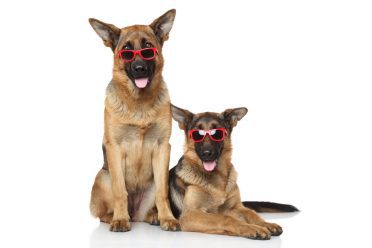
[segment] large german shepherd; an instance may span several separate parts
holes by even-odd
[[[133,25],[121,29],[95,19],[88,19],[95,32],[102,38],[105,45],[111,48],[114,53],[113,77],[107,87],[106,94],[104,117],[104,134],[103,143],[104,165],[97,175],[92,190],[90,207],[92,215],[99,218],[102,222],[109,223],[111,231],[130,231],[130,221],[144,221],[153,224],[159,224],[163,230],[179,230],[179,224],[172,214],[168,198],[168,178],[170,147],[169,140],[171,133],[171,120],[170,99],[166,85],[162,77],[163,62],[162,49],[163,43],[167,40],[176,14],[176,10],[170,10],[148,25]]]
[[[236,181],[237,174],[231,162],[232,147],[231,142],[231,132],[238,122],[248,113],[246,108],[227,109],[222,114],[209,112],[205,113],[195,114],[172,105],[172,116],[178,123],[180,128],[185,131],[186,139],[183,156],[175,167],[170,170],[170,194],[172,209],[175,216],[179,218],[182,230],[187,231],[248,237],[254,239],[268,239],[272,236],[279,236],[282,232],[282,228],[276,224],[266,222],[253,210],[271,212],[288,212],[299,211],[294,207],[290,205],[267,202],[241,202],[239,189]]]

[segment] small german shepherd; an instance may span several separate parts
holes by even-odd
[[[111,231],[121,232],[130,230],[130,221],[143,221],[153,224],[159,224],[163,230],[179,230],[179,224],[171,212],[168,196],[168,177],[170,150],[171,118],[170,100],[167,88],[162,76],[163,63],[162,48],[163,44],[167,39],[175,18],[176,12],[173,8],[155,20],[149,25],[133,25],[121,29],[95,19],[88,19],[95,32],[102,38],[105,45],[111,48],[114,53],[113,77],[106,90],[106,95],[104,117],[104,134],[103,143],[104,165],[97,175],[92,189],[90,207],[92,215],[99,218],[102,222],[109,223]]]
[[[299,211],[294,207],[290,205],[267,202],[241,202],[239,189],[237,183],[237,174],[231,162],[232,149],[231,140],[231,133],[237,122],[245,116],[248,110],[244,108],[226,109],[222,114],[209,112],[196,114],[172,105],[172,116],[178,123],[180,128],[185,131],[186,139],[183,156],[175,167],[170,170],[170,193],[172,212],[180,220],[181,230],[186,231],[239,236],[255,239],[268,239],[272,236],[279,236],[282,232],[282,228],[277,224],[265,222],[255,211],[278,212],[288,212]]]

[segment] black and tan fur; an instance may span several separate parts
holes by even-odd
[[[153,224],[159,224],[163,230],[177,230],[180,226],[171,211],[168,198],[168,178],[170,147],[169,140],[171,133],[171,117],[170,100],[167,88],[162,76],[163,62],[162,49],[163,43],[167,40],[176,14],[175,10],[170,10],[149,25],[134,25],[120,29],[113,25],[94,19],[89,20],[90,24],[103,41],[105,45],[111,48],[114,53],[113,77],[107,88],[105,101],[103,151],[105,159],[103,168],[97,174],[92,190],[90,207],[92,215],[99,218],[103,222],[110,223],[110,231],[130,231],[130,221],[144,221]],[[155,46],[158,50],[158,54],[154,60],[142,60],[138,55],[133,62],[125,62],[119,58],[118,51],[122,49],[140,49]],[[137,87],[134,83],[139,63],[142,75],[148,78],[148,85],[144,88]]]
[[[269,239],[282,233],[282,228],[276,224],[266,222],[253,210],[246,207],[254,207],[258,210],[272,210],[285,212],[298,210],[290,205],[272,203],[252,202],[241,202],[239,189],[237,183],[237,174],[231,162],[232,147],[231,142],[231,132],[238,122],[247,112],[246,108],[227,109],[222,113],[209,113],[193,114],[189,111],[172,106],[173,118],[179,123],[179,127],[185,131],[186,137],[183,156],[175,167],[170,170],[170,195],[173,213],[180,219],[181,230],[186,231],[239,236],[255,239]],[[208,130],[221,127],[226,128],[228,133],[222,142],[213,141],[207,136],[202,143],[194,143],[188,135],[188,131],[194,129]],[[217,165],[213,171],[208,171],[203,168],[203,161],[209,160],[217,161]]]

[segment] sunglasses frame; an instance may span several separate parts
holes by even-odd
[[[121,59],[126,62],[130,62],[134,60],[138,54],[142,59],[147,60],[151,60],[155,58],[158,53],[158,52],[157,48],[153,47],[148,47],[150,48],[145,48],[137,50],[133,50],[123,49],[118,51],[118,54]],[[146,58],[140,53],[145,50],[152,50],[154,52],[154,56],[150,58]],[[133,52],[134,55],[133,56],[130,60],[125,59],[122,55],[123,52]]]
[[[216,128],[214,129],[208,130],[194,129],[190,130],[189,133],[190,139],[196,143],[203,142],[206,137],[208,134],[212,141],[221,142],[225,139],[225,135],[227,135],[227,129],[225,128]],[[192,136],[193,133],[197,131],[197,132],[202,131],[206,132],[201,140],[195,140]],[[215,139],[211,134],[212,130],[213,132],[214,130],[218,130],[223,132],[223,135],[221,139]]]

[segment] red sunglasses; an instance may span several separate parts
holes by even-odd
[[[224,128],[217,128],[215,129],[208,130],[204,130],[194,129],[189,131],[190,138],[195,142],[202,142],[205,138],[207,134],[208,134],[211,140],[218,142],[220,142],[224,140],[226,133],[227,135],[227,130]]]
[[[156,48],[154,47],[150,47],[152,48],[146,48],[138,50],[120,50],[118,53],[119,57],[126,62],[130,62],[134,60],[137,54],[138,55],[143,59],[146,60],[150,60],[154,59],[157,53],[158,53]]]

